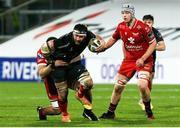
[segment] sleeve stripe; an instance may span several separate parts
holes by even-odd
[[[155,38],[149,42],[149,44],[153,43],[155,40]]]

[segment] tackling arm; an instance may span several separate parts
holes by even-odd
[[[45,77],[53,70],[52,65],[53,64],[48,64],[50,65],[45,66],[47,65],[38,65],[38,72],[41,78],[44,78]]]

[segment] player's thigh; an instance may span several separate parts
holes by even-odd
[[[71,81],[75,80],[78,80],[82,74],[88,72],[85,66],[80,63],[76,63],[78,64],[74,64],[71,68],[68,69],[68,73],[67,74],[68,80],[73,80]],[[89,73],[88,74],[89,76]]]
[[[56,69],[52,72],[52,76],[53,78],[55,83],[58,83],[66,80],[66,78],[67,72],[66,74],[67,70],[67,67],[57,67],[59,68],[54,68]]]
[[[44,80],[44,82],[46,89],[47,92],[49,97],[56,97],[58,95],[57,90],[55,85],[54,80],[52,76],[53,75],[48,75]]]
[[[69,71],[68,69],[68,83],[70,83],[70,82],[74,84],[76,86],[80,85],[80,84],[85,86],[89,88],[92,88],[93,84],[92,78],[91,77],[88,71],[85,67],[85,66],[81,64],[76,64],[78,65],[74,65]]]
[[[121,64],[121,65],[118,71],[118,74],[122,74],[120,75],[127,77],[129,79],[131,79],[134,75],[136,71],[136,66],[135,61],[128,61],[124,60]]]

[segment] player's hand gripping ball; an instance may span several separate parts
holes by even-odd
[[[88,47],[91,52],[96,52],[96,49],[101,46],[101,42],[97,39],[96,38],[92,38],[89,43]]]

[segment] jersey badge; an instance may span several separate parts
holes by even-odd
[[[134,44],[135,42],[134,41],[135,39],[131,37],[128,38],[129,43]]]

